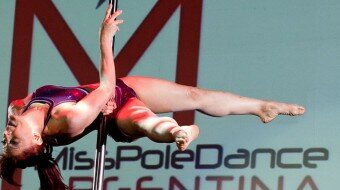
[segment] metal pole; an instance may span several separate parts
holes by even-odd
[[[104,167],[105,160],[106,144],[107,135],[106,128],[106,122],[107,118],[105,116],[101,116],[100,127],[98,130],[97,137],[96,153],[95,160],[94,176],[93,180],[93,184],[92,189],[95,190],[102,190],[103,185]]]
[[[107,117],[102,115],[101,118],[100,124],[97,135],[96,153],[95,158],[95,163],[94,174],[92,190],[102,190],[103,188],[103,182],[104,170],[105,158],[106,148],[107,132],[106,127]],[[109,3],[113,4],[112,12],[114,12],[117,10],[117,6],[118,0],[109,0]],[[112,51],[114,54],[114,42],[115,38],[113,38]]]

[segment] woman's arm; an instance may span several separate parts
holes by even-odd
[[[101,64],[100,65],[100,82],[99,87],[90,93],[75,105],[70,108],[65,110],[65,115],[67,120],[68,126],[67,132],[72,133],[77,133],[81,132],[97,118],[102,109],[109,100],[109,99],[114,97],[115,93],[115,69],[112,48],[113,37],[118,30],[118,25],[122,23],[122,20],[115,20],[123,11],[117,11],[111,15],[112,4],[110,5],[106,11],[106,14],[101,26],[100,35]]]
[[[116,11],[112,16],[111,13],[112,6],[111,3],[106,11],[106,15],[102,23],[102,26],[100,32],[100,45],[101,55],[100,80],[100,84],[99,88],[102,88],[107,90],[112,93],[115,88],[115,82],[116,78],[115,71],[114,61],[112,49],[113,38],[116,32],[119,30],[118,25],[122,23],[124,21],[120,20],[116,20],[116,16],[117,17],[123,12],[120,10]]]

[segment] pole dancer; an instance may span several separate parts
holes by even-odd
[[[123,12],[119,10],[111,14],[112,7],[111,3],[107,9],[100,31],[100,37],[99,41],[101,54],[99,74],[100,73],[99,83],[70,87],[65,87],[50,85],[42,86],[24,98],[12,101],[8,108],[8,122],[3,134],[3,152],[0,159],[0,177],[10,183],[16,185],[21,185],[12,178],[16,168],[36,167],[40,181],[41,190],[60,190],[69,188],[63,181],[57,164],[52,156],[52,146],[61,146],[70,144],[82,138],[99,127],[101,113],[106,114],[107,121],[105,125],[107,133],[117,142],[131,142],[143,137],[147,137],[154,142],[167,143],[175,142],[180,152],[184,151],[199,134],[199,128],[195,125],[180,126],[175,120],[169,117],[158,117],[156,113],[165,113],[179,111],[196,110],[210,116],[220,117],[230,115],[254,115],[259,117],[262,122],[266,123],[271,121],[279,115],[289,115],[294,116],[303,114],[305,110],[303,106],[272,101],[268,101],[245,97],[231,93],[204,89],[178,84],[160,79],[147,77],[129,76],[116,79],[114,61],[112,49],[113,39],[123,21],[116,18]]]

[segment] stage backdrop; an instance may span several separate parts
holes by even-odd
[[[307,108],[306,114],[301,117],[280,117],[266,125],[254,116],[233,116],[221,118],[213,118],[197,112],[177,113],[173,116],[182,123],[195,123],[200,126],[201,133],[198,139],[191,144],[187,152],[178,153],[174,144],[159,144],[143,139],[130,144],[118,143],[108,139],[104,189],[117,190],[129,189],[146,190],[221,190],[225,189],[240,190],[294,190],[331,190],[339,188],[340,168],[340,125],[340,79],[340,1],[278,0],[253,1],[219,0],[210,1],[196,0],[121,0],[118,7],[124,11],[121,17],[125,21],[116,37],[116,53],[118,76],[133,75],[151,76],[209,89],[221,90],[261,99],[270,99],[301,104]],[[19,0],[15,1],[1,0],[0,5],[0,108],[2,130],[6,124],[7,103],[16,98],[21,98],[38,87],[47,84],[70,86],[98,81],[97,67],[99,62],[98,31],[107,3],[98,0],[86,1],[81,0],[63,1]],[[57,159],[66,183],[74,186],[78,189],[91,189],[96,138],[96,131],[86,137],[68,146],[55,148],[53,155]],[[39,189],[38,177],[33,167],[17,174],[16,179],[21,180],[23,190]],[[2,189],[19,190],[2,182]]]

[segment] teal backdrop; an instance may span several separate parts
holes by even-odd
[[[340,0],[202,0],[202,18],[192,19],[180,26],[181,12],[187,11],[182,5],[196,0],[182,0],[172,12],[170,17],[128,73],[130,75],[150,76],[175,81],[178,73],[178,53],[181,28],[190,28],[193,23],[201,23],[201,29],[192,31],[193,35],[200,31],[199,39],[198,70],[190,70],[192,63],[186,63],[186,70],[180,74],[182,79],[192,79],[192,74],[197,74],[197,87],[231,92],[260,99],[275,100],[300,104],[305,106],[307,111],[303,117],[292,117],[282,116],[268,124],[262,124],[256,116],[234,116],[219,118],[209,117],[196,111],[194,122],[200,126],[201,133],[198,139],[189,146],[190,150],[182,154],[177,153],[175,144],[157,144],[145,138],[129,144],[117,143],[108,138],[105,189],[115,190],[121,189],[186,190],[249,190],[265,189],[276,190],[333,190],[339,188],[340,154],[340,116]],[[25,7],[25,0],[14,1],[0,0],[0,121],[2,130],[6,124],[8,102],[19,95],[25,97],[25,88],[30,92],[43,85],[50,84],[69,86],[79,85],[79,81],[73,72],[76,68],[70,68],[64,52],[56,44],[66,45],[74,43],[69,38],[51,37],[68,35],[58,33],[58,26],[52,18],[63,18],[91,62],[98,68],[99,59],[98,32],[107,1],[96,10],[97,1],[68,0],[41,1],[32,0],[30,8],[42,5],[54,6],[61,16],[55,17],[49,9],[42,14],[34,9],[25,11],[33,13],[33,25],[16,22],[15,17],[23,16],[18,7]],[[96,138],[96,133],[94,132],[67,147],[56,147],[53,154],[57,159],[66,183],[75,185],[77,189],[90,189]],[[121,18],[125,21],[116,37],[115,49],[117,55],[134,35],[138,27],[147,28],[140,39],[134,39],[143,44],[154,24],[139,26],[157,4],[166,1],[146,0],[120,0],[118,8],[124,10]],[[33,167],[22,171],[22,189],[38,189],[39,185],[38,176]],[[76,66],[82,73],[83,80],[93,71],[80,62]],[[192,54],[191,49],[182,49],[183,56]],[[13,63],[24,71],[13,71]],[[27,59],[19,52],[29,50]],[[21,63],[15,60],[29,60],[30,67],[25,63]],[[32,36],[25,32],[31,26]],[[32,40],[32,45],[24,46],[28,40]],[[89,81],[99,80],[89,75]],[[15,33],[15,26],[22,29]],[[123,68],[125,63],[119,62]],[[165,11],[159,11],[162,16]]]

